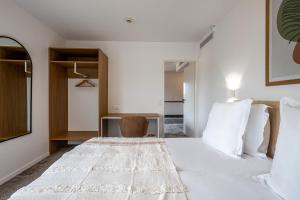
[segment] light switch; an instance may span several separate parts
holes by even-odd
[[[120,110],[120,106],[118,105],[113,105],[112,107],[112,111],[115,112],[119,112]]]

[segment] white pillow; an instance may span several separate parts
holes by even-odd
[[[266,154],[268,149],[270,134],[270,124],[269,119],[268,106],[263,104],[254,104],[251,106],[251,110],[246,130],[244,138],[244,153],[256,157],[261,157],[266,158]]]
[[[204,142],[217,149],[231,156],[237,157],[242,155],[243,151],[243,137],[247,123],[251,107],[252,100],[249,99],[241,101],[232,103],[215,103],[212,108],[211,113],[210,111],[208,122],[205,130],[203,134],[203,138]]]
[[[279,134],[277,142],[275,156],[274,158],[270,176],[266,181],[273,190],[282,197],[287,200],[300,200],[300,102],[286,98],[282,98],[280,105],[280,112],[281,118]]]

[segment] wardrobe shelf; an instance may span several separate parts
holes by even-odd
[[[31,61],[29,60],[25,60],[11,59],[0,59],[1,62],[26,62],[24,61],[29,62]]]
[[[99,49],[94,49],[76,48],[77,49],[69,48],[52,48],[48,49],[51,51],[51,56],[50,60],[53,61],[95,61],[99,61]]]
[[[30,60],[23,60],[7,59],[0,59],[0,63],[6,63],[10,65],[18,66],[23,67],[25,66],[25,61],[26,63],[28,68],[31,68],[32,64]]]
[[[99,62],[97,61],[49,61],[53,64],[57,64],[58,66],[67,67],[74,67],[74,63],[76,62],[77,66],[80,67],[84,67],[88,68],[91,67],[98,68],[98,66]]]
[[[28,60],[24,60],[12,59],[0,59],[0,62],[8,62],[21,63],[27,62],[29,63],[32,61]]]
[[[3,60],[29,60],[29,58],[26,51],[25,51],[23,47],[9,46],[0,46],[0,49],[5,52],[5,54],[1,53],[0,55],[0,59]]]
[[[94,137],[98,137],[98,131],[67,131],[69,132],[59,134],[54,136],[51,136],[50,139],[52,141],[85,141],[90,139]]]

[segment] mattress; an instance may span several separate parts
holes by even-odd
[[[189,200],[261,200],[276,200],[280,198],[268,188],[261,183],[255,177],[258,175],[268,173],[271,167],[272,161],[271,159],[262,159],[245,156],[241,159],[232,158],[214,149],[207,145],[199,138],[176,138],[172,139],[166,139],[168,150],[180,176],[183,183],[187,188],[187,195]]]

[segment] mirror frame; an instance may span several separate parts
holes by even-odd
[[[30,87],[30,116],[30,128],[26,133],[16,136],[10,138],[5,140],[1,141],[0,142],[1,143],[17,138],[28,135],[32,133],[32,100],[33,86],[32,88],[33,80],[33,63],[31,57],[31,56],[28,51],[25,47],[25,46],[15,39],[9,36],[4,35],[0,35],[0,38],[6,38],[12,40],[17,43],[23,48],[24,48],[29,57],[29,59],[31,63],[31,70],[32,70],[31,74]]]

